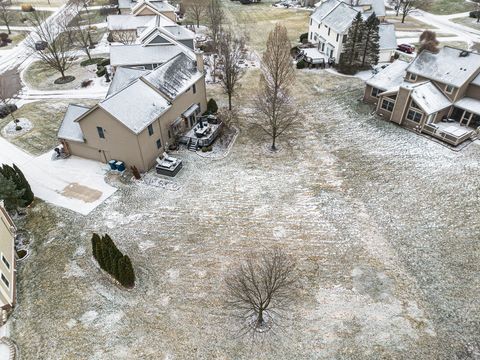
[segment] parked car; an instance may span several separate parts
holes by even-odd
[[[38,51],[45,50],[47,48],[48,44],[46,41],[36,41],[35,44],[35,49]]]
[[[17,106],[13,104],[7,104],[5,105],[0,105],[0,119],[4,118],[10,114],[11,113],[17,110]]]
[[[408,44],[400,44],[402,45],[398,45],[397,50],[404,52],[408,54],[410,54],[414,53],[415,49],[416,48],[412,45]]]

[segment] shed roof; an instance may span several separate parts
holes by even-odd
[[[445,46],[436,54],[426,50],[422,51],[415,59],[407,69],[410,72],[419,75],[428,79],[455,86],[460,87],[466,83],[480,68],[480,55],[475,53],[469,52],[463,50]],[[468,56],[461,56],[462,53]]]
[[[406,69],[409,65],[409,63],[405,61],[401,60],[396,60],[384,69],[380,71],[375,75],[371,78],[366,81],[367,84],[373,87],[386,91],[399,86],[403,83]]]
[[[79,124],[76,120],[82,115],[89,111],[90,108],[80,105],[73,104],[69,104],[69,105],[65,114],[62,122],[58,131],[58,138],[73,141],[80,142],[84,142],[84,136]]]
[[[134,133],[138,134],[154,121],[171,106],[168,100],[155,91],[140,78],[136,80],[128,86],[99,103],[99,106],[113,116]]]
[[[420,108],[428,115],[433,114],[448,107],[452,105],[451,101],[430,81],[419,83],[414,84],[406,83],[401,86],[411,90],[411,97]]]
[[[480,115],[480,100],[468,97],[465,97],[458,101],[454,104],[455,106],[460,108],[474,113],[478,115]]]
[[[397,45],[397,41],[394,24],[380,24],[379,27],[379,35],[380,37],[379,42],[379,46],[380,50],[392,49],[396,49]]]

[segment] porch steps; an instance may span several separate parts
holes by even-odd
[[[188,145],[188,149],[191,151],[196,151],[198,146],[198,139],[191,139],[191,140]]]

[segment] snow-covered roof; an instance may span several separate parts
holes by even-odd
[[[480,67],[480,55],[475,53],[462,51],[463,50],[445,46],[436,54],[426,50],[422,51],[409,66],[407,70],[412,73],[419,75],[428,79],[455,86],[460,87],[464,84],[477,72]],[[462,53],[468,56],[460,56]]]
[[[170,106],[169,101],[162,96],[148,85],[140,78],[118,92],[99,103],[99,106],[118,120],[137,135],[141,132],[167,110]]]
[[[322,22],[323,18],[329,14],[335,7],[339,5],[339,1],[337,0],[328,0],[324,2],[323,2],[319,5],[311,16],[313,19],[319,23]]]
[[[406,69],[409,65],[409,63],[402,60],[396,60],[385,68],[380,71],[371,78],[365,82],[373,87],[383,90],[389,90],[399,86],[403,83]]]
[[[159,13],[168,12],[173,12],[177,9],[175,7],[171,5],[166,1],[158,1],[142,0],[133,5],[132,12],[132,13],[136,13],[145,6],[150,8],[154,11],[155,11]]]
[[[411,90],[411,97],[420,108],[428,115],[435,113],[448,107],[452,105],[451,101],[439,90],[437,86],[430,81],[425,82],[412,84],[406,83],[401,87],[404,87]]]
[[[115,72],[106,97],[108,97],[117,92],[137,79],[149,72],[148,70],[135,69],[122,67],[118,67]]]
[[[120,9],[131,9],[136,3],[135,1],[129,0],[118,0],[118,5]]]
[[[189,39],[193,39],[195,38],[195,34],[191,31],[184,27],[179,25],[174,25],[170,26],[164,26],[163,29],[169,33],[177,39],[183,39],[181,40]]]
[[[171,99],[173,99],[186,90],[202,77],[202,73],[198,71],[195,61],[184,53],[182,52],[169,61],[145,76],[145,80],[152,84],[156,88]]]
[[[471,83],[472,84],[478,86],[480,86],[480,72],[476,77]]]
[[[148,64],[162,64],[169,60],[183,51],[182,47],[176,44],[171,44],[155,46],[144,46],[141,44],[135,44],[131,45],[114,45],[110,47],[110,58],[112,66],[136,66]]]
[[[454,104],[457,107],[474,113],[478,115],[480,115],[480,100],[468,97],[464,97],[464,98],[458,101]]]
[[[392,49],[396,49],[397,47],[397,39],[396,37],[394,24],[380,24],[379,27],[379,46],[380,50]]]
[[[69,105],[65,114],[62,122],[58,131],[58,138],[68,140],[79,142],[84,142],[84,136],[79,124],[76,120],[82,115],[89,111],[90,109],[84,106],[73,104],[69,104]]]
[[[137,16],[129,14],[127,15],[109,15],[107,18],[107,26],[110,31],[121,30],[136,30],[137,28],[147,26],[147,24],[156,18],[157,16],[153,15],[145,16]]]
[[[333,29],[336,33],[343,33],[349,28],[352,23],[358,12],[356,10],[344,3],[339,3],[328,15],[324,17],[322,23]]]
[[[358,4],[362,6],[369,5],[370,5],[372,9],[373,10],[369,12],[375,12],[375,13],[377,17],[381,17],[386,15],[385,4],[383,0],[359,0]]]

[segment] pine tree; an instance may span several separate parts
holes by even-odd
[[[24,192],[23,198],[25,201],[25,206],[26,206],[30,205],[33,201],[34,199],[34,195],[31,189],[30,185],[26,179],[22,171],[14,164],[13,163],[13,168],[16,173],[20,189],[25,189],[25,194]]]
[[[379,58],[379,25],[380,23],[374,11],[365,22],[364,27],[364,35],[362,41],[363,50],[362,59],[362,66],[364,66],[367,62],[371,65],[377,65]]]
[[[99,235],[95,233],[94,232],[91,239],[92,245],[92,252],[93,256],[96,260],[98,263],[99,255],[99,244],[101,240]]]
[[[25,206],[25,202],[22,197],[23,197],[25,190],[18,190],[15,182],[11,179],[7,178],[2,174],[0,174],[0,200],[4,201],[5,208],[10,212],[17,211],[18,208]]]
[[[344,65],[354,66],[362,49],[362,41],[365,29],[364,24],[361,13],[358,12],[348,31],[347,39],[343,47],[343,52],[340,61]]]
[[[123,279],[122,285],[126,287],[133,287],[135,282],[135,277],[133,267],[130,259],[126,254],[123,258],[123,272],[122,281]]]

